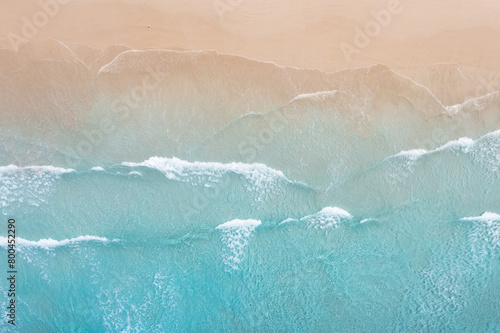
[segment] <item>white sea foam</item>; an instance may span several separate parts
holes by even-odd
[[[482,271],[485,276],[490,276],[492,270],[495,266],[494,260],[500,252],[500,215],[492,212],[486,212],[479,216],[465,217],[459,220],[466,221],[469,226],[467,244],[468,248],[466,253],[470,258],[470,266],[474,268],[475,271]]]
[[[142,174],[140,172],[136,171],[132,171],[127,174],[130,175],[142,176]]]
[[[388,163],[387,168],[387,178],[390,183],[394,185],[404,183],[405,179],[412,173],[416,162],[421,157],[440,152],[449,152],[456,156],[463,154],[468,154],[468,156],[475,164],[480,165],[492,172],[497,172],[500,168],[500,130],[489,133],[475,140],[465,137],[450,141],[439,147],[433,150],[415,149],[414,150],[402,151],[383,160]]]
[[[452,140],[433,150],[417,149],[402,151],[394,155],[385,158],[384,161],[390,163],[387,167],[387,179],[391,185],[397,185],[405,182],[406,179],[413,173],[415,164],[417,160],[424,156],[438,152],[449,151],[457,155],[457,152],[464,153],[470,153],[474,146],[475,141],[467,137],[463,137],[456,140]]]
[[[297,220],[292,218],[288,218],[282,221],[277,225],[280,225],[285,224],[290,222],[299,221]]]
[[[324,207],[322,210],[310,215],[304,216],[298,220],[293,218],[288,218],[280,222],[278,225],[281,225],[294,222],[306,222],[308,227],[324,229],[325,228],[337,228],[339,224],[345,221],[352,219],[352,216],[346,211],[340,208],[336,207]]]
[[[41,239],[37,241],[32,241],[17,237],[16,240],[16,246],[23,247],[35,247],[47,249],[78,243],[83,242],[94,241],[104,243],[110,242],[107,238],[103,237],[93,236],[87,235],[85,236],[79,236],[71,239],[55,240],[50,238],[46,239]],[[7,237],[0,237],[0,246],[7,247]],[[112,241],[118,241],[116,238]]]
[[[445,106],[445,109],[446,113],[453,116],[458,114],[458,112],[462,109],[463,105],[464,104],[455,104],[457,105]]]
[[[30,171],[38,173],[48,173],[56,175],[60,175],[66,173],[75,172],[75,169],[67,169],[59,167],[49,166],[31,166],[21,167],[13,165],[9,165],[7,166],[0,166],[0,175],[16,173],[26,171]]]
[[[243,220],[235,219],[219,225],[214,229],[220,230],[222,232],[221,237],[221,241],[226,247],[223,254],[223,261],[227,266],[229,270],[235,270],[239,269],[245,253],[245,250],[250,240],[252,233],[257,226],[261,225],[261,221],[252,219]]]
[[[451,115],[455,115],[462,111],[462,110],[467,108],[475,110],[482,110],[495,99],[498,98],[499,92],[495,90],[494,92],[490,92],[478,97],[474,97],[466,100],[462,103],[446,107],[447,113]]]
[[[402,151],[392,156],[395,157],[404,157],[408,159],[413,161],[417,159],[421,156],[427,153],[428,151],[424,149],[412,149],[414,150]]]
[[[490,247],[500,247],[500,215],[495,213],[489,212],[485,212],[479,216],[461,218],[460,221],[467,221],[472,223],[474,227],[471,235],[473,235],[475,239],[474,243],[479,246],[479,243],[486,241]]]
[[[187,177],[191,175],[218,176],[228,172],[232,172],[243,175],[248,178],[254,180],[258,180],[262,176],[287,179],[282,172],[268,167],[266,165],[258,163],[249,164],[238,162],[227,163],[213,162],[190,162],[176,158],[165,158],[155,156],[140,163],[124,162],[123,165],[131,167],[143,166],[159,170],[168,178],[174,180],[182,180],[183,177]]]
[[[63,174],[73,172],[76,170],[50,166],[31,166],[21,167],[12,165],[0,166],[0,206],[5,208],[15,203],[26,203],[33,206],[38,206],[44,201],[43,197],[49,190],[55,181]],[[4,214],[9,212],[4,210]]]
[[[98,166],[94,167],[92,167],[91,170],[94,171],[105,171],[102,167]]]
[[[470,149],[474,144],[475,142],[472,138],[463,137],[456,140],[453,140],[444,144],[444,145],[430,152],[443,151],[451,149],[456,149],[460,150],[464,153],[468,153]]]
[[[481,216],[469,217],[465,217],[460,219],[460,220],[465,221],[500,221],[500,215],[495,213],[489,212],[484,212]]]
[[[139,163],[124,162],[123,165],[131,167],[146,167],[158,170],[164,174],[169,179],[177,181],[187,182],[193,185],[197,185],[204,186],[210,184],[218,183],[226,174],[233,173],[241,176],[247,183],[244,184],[245,188],[255,196],[255,202],[259,202],[263,201],[272,194],[278,195],[284,191],[282,187],[286,184],[292,183],[281,171],[273,169],[263,164],[257,163],[249,164],[238,162],[227,163],[213,162],[190,162],[176,158],[166,158],[154,156],[143,162]]]
[[[325,207],[320,211],[314,214],[306,216],[300,219],[300,221],[307,222],[310,227],[323,229],[326,228],[338,228],[339,224],[348,220],[352,219],[352,216],[346,211],[340,208],[336,207]]]
[[[388,157],[384,160],[401,157],[405,158],[411,161],[415,161],[421,157],[425,155],[442,151],[453,150],[459,150],[463,153],[469,153],[473,147],[476,141],[467,137],[463,137],[456,140],[452,140],[437,148],[432,150],[419,149],[415,149],[406,151],[402,151],[394,155]]]
[[[254,228],[261,224],[260,220],[249,219],[245,220],[237,219],[235,219],[224,223],[217,226],[216,229],[225,229],[244,228]]]
[[[476,162],[487,168],[489,170],[493,172],[497,172],[500,168],[500,130],[498,130],[487,134],[475,141],[474,149],[471,154],[475,162]]]

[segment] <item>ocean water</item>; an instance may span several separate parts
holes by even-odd
[[[277,331],[317,332],[340,331],[498,331],[500,306],[500,215],[490,212],[478,213],[481,205],[498,209],[500,182],[496,172],[481,164],[474,166],[475,143],[470,143],[470,151],[433,153],[403,154],[392,158],[405,161],[398,166],[404,173],[408,163],[414,163],[404,185],[380,184],[375,176],[395,167],[388,162],[350,182],[351,192],[369,192],[363,187],[366,177],[375,179],[369,186],[388,186],[387,192],[398,190],[398,195],[379,193],[387,199],[382,206],[367,194],[364,201],[341,200],[348,211],[335,206],[335,201],[306,185],[289,179],[281,172],[260,164],[193,163],[171,158],[152,158],[142,163],[127,163],[104,169],[74,170],[50,167],[5,167],[1,169],[3,215],[16,218],[18,238],[18,330],[26,332],[60,332]],[[3,293],[9,288],[3,278],[0,284]],[[427,182],[421,181],[422,175],[432,174]],[[5,321],[1,329],[8,331]]]
[[[232,113],[208,108],[213,96],[201,87],[177,98],[221,117],[203,122],[192,117],[202,111],[178,106],[164,95],[171,86],[155,89],[128,119],[115,120],[109,105],[115,96],[97,95],[87,110],[84,129],[75,130],[48,120],[47,131],[38,121],[18,127],[14,121],[1,128],[0,206],[4,221],[15,217],[17,241],[17,332],[500,332],[500,123],[497,94],[490,94],[449,108],[442,105],[427,90],[405,78],[378,68],[341,74],[343,89],[324,89],[322,80],[316,93],[307,93],[311,88],[284,90],[272,98],[251,85],[243,92],[256,104],[250,109],[235,109]],[[109,115],[115,130],[97,132],[96,121]],[[6,226],[1,232],[0,244],[6,257]],[[9,287],[7,279],[0,279],[0,293],[5,294]],[[310,74],[289,79],[306,85]],[[83,150],[82,139],[95,140],[91,149]],[[5,319],[1,321],[0,332],[12,331]],[[1,259],[0,271],[7,271],[6,260]],[[7,298],[0,298],[5,313]]]

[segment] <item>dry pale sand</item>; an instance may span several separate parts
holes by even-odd
[[[168,0],[120,1],[62,0],[55,6],[56,0],[27,0],[23,1],[1,1],[0,6],[0,48],[13,49],[38,37],[52,38],[67,43],[76,43],[101,50],[115,44],[135,49],[157,48],[199,50],[211,49],[223,53],[239,55],[263,61],[271,61],[281,65],[329,71],[368,66],[379,63],[387,64],[390,68],[433,65],[439,63],[453,63],[468,66],[500,70],[500,3],[495,0],[459,0],[435,1],[391,0],[387,1],[373,0],[354,1],[350,0],[252,0]],[[86,59],[99,56],[100,52],[80,47],[79,52]],[[49,15],[43,15],[43,4],[47,5]],[[381,15],[378,24],[374,16],[375,11]],[[360,30],[368,31],[368,35],[363,35]],[[381,13],[391,13],[389,18]]]

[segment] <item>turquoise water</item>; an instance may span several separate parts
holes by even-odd
[[[90,168],[19,167],[7,166],[0,168],[1,202],[4,219],[15,218],[17,226],[18,302],[16,330],[20,332],[395,332],[500,332],[500,221],[499,132],[493,132],[477,140],[461,139],[432,151],[409,151],[386,157],[356,173],[334,188],[322,189],[309,183],[295,180],[278,170],[256,163],[189,162],[174,158],[153,157],[145,161]],[[9,288],[5,278],[0,283],[2,294]],[[6,320],[1,320],[1,331],[10,332]],[[8,270],[2,259],[1,270]]]

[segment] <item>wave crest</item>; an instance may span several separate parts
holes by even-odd
[[[74,238],[59,240],[55,240],[50,238],[46,239],[41,239],[37,241],[32,241],[21,238],[16,238],[16,246],[23,247],[34,247],[38,248],[49,249],[78,243],[87,242],[91,242],[91,241],[103,243],[108,243],[111,241],[104,237],[85,235],[87,236],[79,236]],[[0,237],[0,246],[7,247],[7,237]],[[113,242],[118,241],[117,239],[114,239]]]

